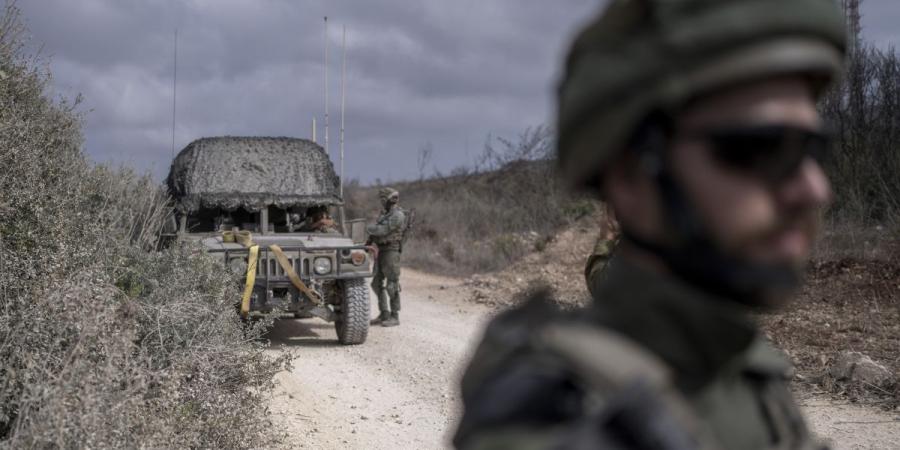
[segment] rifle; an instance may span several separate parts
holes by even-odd
[[[413,226],[415,223],[416,213],[415,208],[411,208],[407,213],[403,231],[399,247],[399,253],[402,253],[406,242],[411,233]]]

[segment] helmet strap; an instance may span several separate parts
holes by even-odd
[[[636,246],[660,258],[670,271],[691,283],[714,294],[731,298],[747,305],[756,306],[768,303],[766,299],[775,293],[788,292],[799,286],[799,275],[790,266],[757,264],[728,254],[713,241],[689,200],[672,174],[670,155],[668,151],[673,129],[671,120],[665,118],[648,123],[642,130],[642,139],[635,148],[639,153],[641,166],[654,180],[662,202],[667,228],[672,231],[673,241],[667,245],[652,242],[635,234],[623,226],[623,237]]]

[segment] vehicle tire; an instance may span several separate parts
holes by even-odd
[[[364,278],[343,280],[339,282],[340,308],[335,324],[338,339],[341,344],[348,345],[355,345],[364,343],[368,335],[370,310],[369,291]]]

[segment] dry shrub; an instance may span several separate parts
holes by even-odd
[[[123,170],[91,166],[83,156],[77,103],[51,99],[46,92],[49,76],[42,62],[23,51],[23,32],[15,6],[8,3],[0,20],[0,131],[0,279],[0,448],[244,448],[277,446],[277,436],[269,436],[264,396],[272,386],[272,376],[286,361],[267,358],[256,341],[262,327],[243,328],[233,309],[238,285],[217,263],[190,246],[152,253],[168,211],[165,194],[156,183]]]
[[[847,70],[842,82],[833,88],[823,100],[820,110],[836,135],[838,147],[825,168],[831,178],[836,196],[830,215],[832,221],[849,223],[853,225],[883,225],[896,230],[900,222],[900,148],[896,144],[900,139],[900,60],[894,48],[880,49],[862,40],[859,11],[861,0],[844,0],[850,25],[851,44]]]

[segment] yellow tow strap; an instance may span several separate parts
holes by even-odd
[[[240,312],[242,317],[246,318],[249,316],[250,308],[250,300],[255,280],[257,269],[259,249],[259,245],[252,245],[249,250],[245,289],[244,290],[242,298]]]
[[[322,304],[322,300],[319,295],[306,286],[295,272],[283,250],[277,245],[273,244],[268,247],[274,253],[279,264],[297,289],[303,293],[312,301],[317,304]]]

